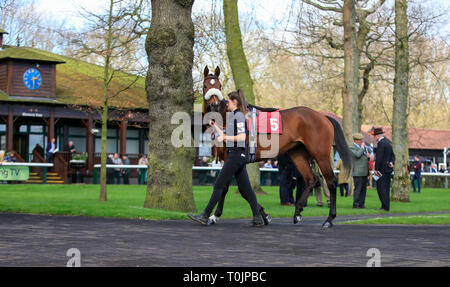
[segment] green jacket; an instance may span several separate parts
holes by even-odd
[[[353,172],[352,176],[368,176],[369,174],[368,164],[369,160],[365,154],[365,149],[363,148],[359,148],[354,144],[353,144],[348,148],[350,149],[352,153],[353,165]]]

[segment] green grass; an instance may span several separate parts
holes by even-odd
[[[103,217],[113,217],[155,219],[186,219],[186,213],[153,209],[143,208],[146,190],[146,186],[128,185],[108,185],[108,202],[99,202],[99,185],[38,185],[0,184],[0,211],[5,212],[64,215],[77,215]],[[423,189],[422,194],[410,193],[410,203],[391,202],[391,213],[427,212],[436,211],[450,211],[450,189]],[[337,216],[347,214],[385,214],[385,212],[375,210],[381,206],[375,189],[367,191],[366,209],[352,209],[352,197],[338,197],[337,204]],[[279,206],[279,187],[263,187],[268,195],[258,195],[258,200],[273,217],[293,217],[294,207]],[[236,187],[231,187],[226,199],[223,218],[251,218],[251,212],[247,202],[240,195],[235,193]],[[194,196],[197,208],[200,212],[206,205],[212,192],[212,186],[194,186]],[[329,213],[327,207],[316,207],[316,197],[310,197],[308,201],[309,207],[302,212],[302,216],[325,216]]]
[[[363,220],[343,222],[342,224],[443,224],[447,225],[450,224],[450,214],[429,214],[427,215],[421,215],[399,216],[392,216],[380,218],[376,218]]]

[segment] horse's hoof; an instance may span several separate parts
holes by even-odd
[[[327,221],[323,223],[322,227],[325,228],[332,228],[333,224],[331,222]]]
[[[216,224],[219,218],[214,215],[213,215],[209,217],[208,221],[208,225]]]
[[[263,216],[264,224],[267,225],[270,223],[271,223],[272,219],[272,218],[269,214],[265,214],[267,215]]]
[[[303,221],[303,219],[301,215],[297,215],[299,216],[294,216],[293,223],[296,224],[302,221]]]

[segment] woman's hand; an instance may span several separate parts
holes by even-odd
[[[223,135],[218,135],[220,136],[216,139],[220,142],[222,142],[226,140],[226,135],[222,134]]]

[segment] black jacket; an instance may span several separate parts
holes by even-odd
[[[382,173],[391,173],[393,170],[393,168],[389,166],[389,162],[392,162],[392,164],[395,164],[395,156],[390,142],[385,138],[383,138],[378,142],[377,146],[375,164],[375,170],[376,170]]]

